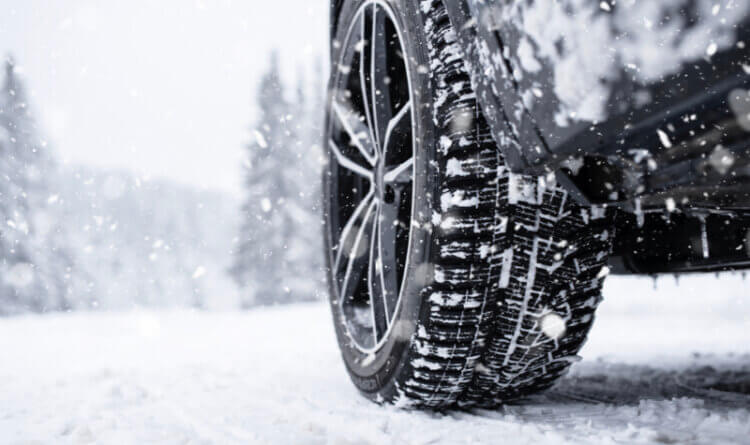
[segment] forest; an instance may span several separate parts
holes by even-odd
[[[281,81],[277,54],[272,53],[256,92],[257,108],[264,111],[248,130],[248,142],[237,141],[237,150],[243,150],[242,172],[244,179],[243,196],[138,175],[126,170],[107,169],[64,163],[36,119],[23,76],[16,71],[17,62],[9,56],[5,59],[3,84],[0,93],[0,277],[0,314],[149,307],[240,308],[319,299],[323,286],[319,184],[323,155],[319,142],[322,123],[323,75],[320,68],[299,73],[296,89]]]

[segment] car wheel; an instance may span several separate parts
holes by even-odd
[[[548,387],[573,363],[591,325],[600,294],[612,237],[610,225],[601,213],[579,206],[551,179],[511,174],[480,110],[442,1],[351,0],[343,3],[335,36],[325,141],[330,155],[324,176],[325,232],[331,307],[337,337],[346,367],[356,387],[372,400],[416,407],[492,407]]]

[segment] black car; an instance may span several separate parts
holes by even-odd
[[[416,407],[491,407],[549,388],[577,360],[601,298],[602,283],[609,274],[647,274],[734,270],[750,267],[750,4],[743,0],[334,0],[331,5],[332,71],[325,142],[331,157],[324,175],[327,253],[333,319],[345,364],[357,388],[372,400]]]

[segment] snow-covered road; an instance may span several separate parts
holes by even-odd
[[[445,414],[410,412],[374,405],[360,398],[349,382],[338,356],[327,308],[321,303],[239,313],[159,312],[95,313],[20,317],[0,320],[0,444],[143,444],[147,443],[184,444],[434,444],[443,443],[566,444],[649,443],[750,444],[750,307],[750,290],[738,276],[683,278],[678,288],[671,278],[662,279],[656,292],[650,280],[617,278],[610,280],[592,337],[582,353],[584,359],[556,389],[543,396],[493,412],[453,413]]]

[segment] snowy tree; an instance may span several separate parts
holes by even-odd
[[[309,124],[310,113],[303,79],[293,100],[287,98],[285,88],[281,80],[277,55],[273,52],[268,70],[262,78],[257,92],[257,107],[261,114],[252,133],[252,141],[247,147],[245,167],[245,182],[246,196],[242,211],[243,221],[234,254],[235,258],[231,273],[244,292],[243,305],[246,307],[312,299],[319,284],[315,270],[320,268],[321,251],[318,244],[321,232],[316,212],[319,199],[319,161],[312,154],[313,147],[309,143],[311,128]],[[317,115],[322,115],[321,110],[315,110]]]
[[[66,280],[70,273],[72,264],[65,249],[61,247],[62,229],[52,207],[56,201],[56,196],[50,192],[55,170],[55,164],[30,112],[25,89],[19,76],[13,59],[8,57],[5,64],[5,80],[0,96],[0,223],[0,313],[10,313],[28,310],[37,311],[64,309],[68,307]]]
[[[321,227],[322,201],[321,169],[324,161],[324,152],[322,148],[325,102],[325,74],[319,57],[312,70],[312,83],[308,82],[303,70],[298,76],[297,100],[302,113],[297,121],[297,132],[299,136],[296,142],[297,164],[299,172],[299,179],[304,186],[299,190],[299,195],[304,205],[304,213],[299,214],[303,219],[300,223],[302,227],[314,228]],[[304,270],[304,277],[309,285],[318,284],[321,290],[325,284],[322,238],[322,230],[303,230],[299,235],[304,238],[300,244],[307,246],[299,267]]]
[[[196,308],[237,308],[236,288],[226,272],[231,259],[229,254],[236,229],[237,200],[220,192],[199,189],[163,180],[141,178],[128,172],[79,166],[61,167],[60,206],[62,217],[68,227],[68,238],[76,250],[71,302],[74,308],[128,309],[134,307],[153,307],[188,306]]]

